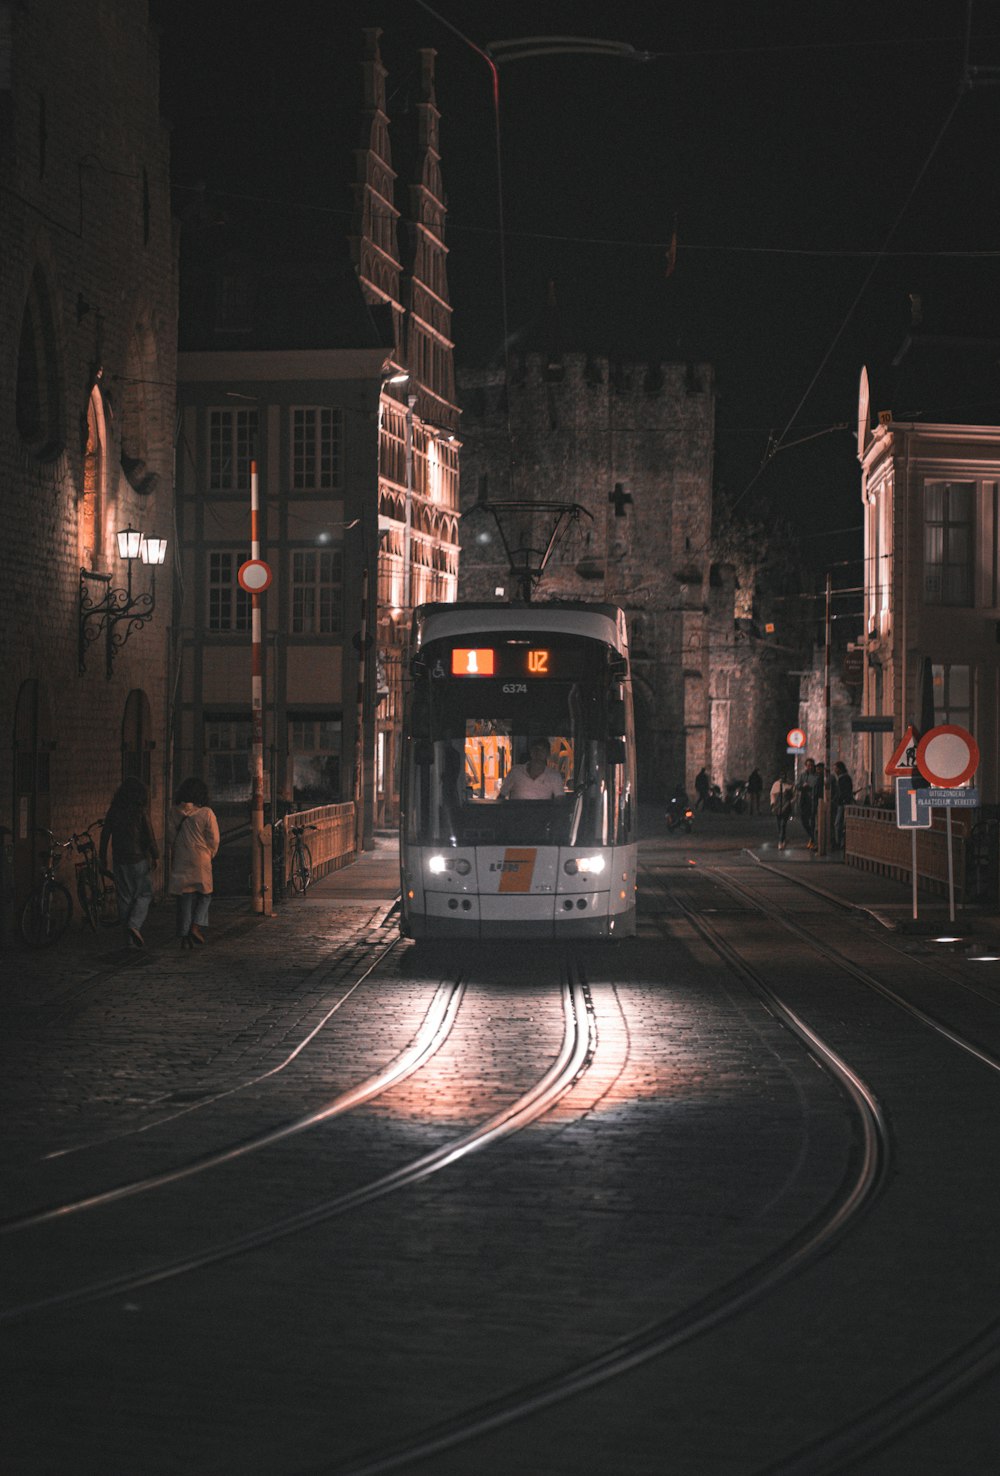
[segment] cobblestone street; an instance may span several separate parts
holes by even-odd
[[[997,919],[963,916],[954,945],[906,929],[909,893],[793,845],[779,856],[767,820],[704,815],[691,838],[651,832],[641,848],[639,937],[587,948],[412,945],[397,935],[398,858],[393,840],[260,920],[238,899],[216,898],[206,948],[182,954],[166,906],[155,908],[144,955],[120,951],[117,937],[77,932],[48,952],[8,951],[3,992],[3,1271],[5,1469],[19,1473],[292,1473],[405,1470],[452,1473],[715,1473],[835,1469],[809,1462],[812,1445],[843,1449],[870,1476],[997,1469],[997,1345],[987,1330],[1000,1294],[990,1231],[999,1205],[988,1163],[1000,1090],[999,965],[985,962]],[[921,1390],[934,1415],[915,1429],[903,1389]],[[872,1097],[873,1111],[839,1071],[838,1056]],[[942,919],[943,901],[925,898],[924,923]],[[925,1024],[946,1015],[950,1039]]]

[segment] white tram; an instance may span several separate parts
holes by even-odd
[[[401,837],[401,933],[412,938],[596,938],[634,935],[637,840],[633,715],[625,617],[616,605],[564,601],[516,605],[476,603],[422,605],[414,613],[411,673],[404,724]],[[538,737],[549,743],[548,771],[539,781],[545,798],[516,797],[529,787],[513,769],[524,764]]]

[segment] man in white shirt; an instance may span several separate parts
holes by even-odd
[[[562,796],[565,791],[562,777],[559,771],[548,766],[550,748],[546,738],[536,738],[530,743],[528,763],[513,766],[500,788],[499,798],[543,800]]]

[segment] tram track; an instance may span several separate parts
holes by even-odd
[[[296,1476],[378,1476],[442,1454],[589,1391],[665,1355],[734,1319],[780,1285],[824,1256],[872,1204],[885,1184],[891,1159],[890,1135],[877,1098],[859,1075],[792,1010],[728,943],[719,931],[674,896],[673,900],[702,938],[746,988],[793,1033],[844,1092],[854,1110],[861,1131],[850,1174],[828,1205],[774,1251],[689,1307],[645,1327],[575,1366],[507,1393],[346,1463],[316,1465],[301,1469]]]
[[[510,1103],[468,1131],[364,1185],[266,1223],[252,1230],[139,1271],[102,1278],[72,1289],[44,1294],[0,1310],[0,1323],[10,1323],[35,1313],[82,1304],[151,1286],[268,1246],[272,1242],[368,1205],[396,1191],[414,1185],[458,1161],[530,1125],[550,1111],[584,1073],[596,1049],[595,1011],[583,976],[572,966],[561,984],[563,1035],[560,1051],[542,1076]],[[439,990],[435,1000],[433,1035],[408,1056],[405,1072],[384,1072],[297,1123],[176,1171],[77,1202],[73,1210],[113,1204],[149,1188],[162,1187],[193,1177],[350,1109],[381,1094],[427,1063],[450,1033],[468,984],[461,976]],[[10,1228],[28,1229],[65,1218],[58,1207]]]
[[[324,1013],[321,1018],[275,1066],[217,1092],[209,1088],[196,1099],[172,1111],[120,1130],[51,1151],[42,1158],[41,1162],[51,1162],[78,1153],[109,1145],[167,1125],[242,1092],[250,1090],[281,1075],[318,1037],[333,1017],[391,954],[400,946],[402,939],[395,937],[379,951],[374,959]],[[327,972],[330,966],[327,960],[315,972]],[[0,1235],[8,1226],[0,1221]]]
[[[438,987],[422,1024],[413,1041],[388,1066],[307,1113],[247,1139],[168,1170],[24,1215],[0,1224],[0,1236],[5,1236],[122,1200],[195,1177],[318,1126],[369,1101],[413,1074],[435,1054],[451,1032],[465,988],[463,979],[459,977]],[[242,1088],[235,1088],[211,1100],[217,1100]],[[331,1009],[322,1023],[334,1013]],[[334,1009],[347,999],[346,994]],[[361,984],[359,979],[350,992]]]
[[[756,1476],[833,1476],[862,1458],[883,1449],[962,1397],[1000,1366],[1000,1319],[993,1319],[922,1373],[840,1426],[807,1443],[789,1455],[756,1469]],[[831,945],[820,940],[717,867],[702,869],[724,888],[844,972],[917,1020],[920,1024],[995,1073],[1000,1073],[1000,1058],[973,1043],[939,1019],[908,1000]],[[928,961],[930,971],[954,982]],[[978,995],[973,986],[962,985]]]
[[[908,1000],[896,990],[847,957],[842,951],[821,940],[776,908],[769,906],[748,888],[743,887],[728,874],[715,867],[705,867],[702,872],[709,875],[733,895],[748,903],[771,922],[775,923],[829,962],[833,963],[856,980],[880,995],[961,1050],[996,1072],[1000,1072],[1000,1057],[980,1047],[934,1015]]]

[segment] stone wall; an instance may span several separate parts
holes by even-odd
[[[605,600],[622,605],[628,616],[636,706],[640,793],[647,800],[663,799],[681,778],[690,782],[710,753],[708,601],[711,544],[714,383],[710,365],[630,363],[571,353],[558,358],[532,353],[513,363],[508,387],[501,369],[465,371],[458,382],[462,407],[462,547],[459,599],[511,597],[511,578],[496,525],[480,504],[514,500],[531,504],[504,517],[510,547],[537,564],[544,554],[558,513],[540,503],[578,504],[579,513],[564,525],[535,596]]]

